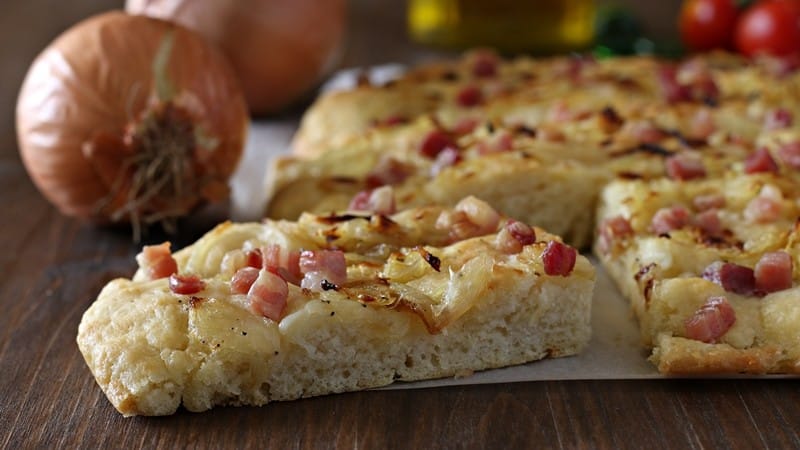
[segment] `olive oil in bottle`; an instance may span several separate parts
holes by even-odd
[[[527,52],[541,54],[551,54],[584,49],[590,46],[594,35],[595,5],[593,0],[408,0],[407,19],[410,36],[418,43],[445,48],[462,49],[479,46],[489,46],[506,53]]]

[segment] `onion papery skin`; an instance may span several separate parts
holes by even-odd
[[[23,162],[38,189],[65,215],[89,218],[98,222],[131,221],[130,215],[114,218],[110,207],[100,207],[112,197],[119,197],[120,192],[112,193],[114,176],[124,174],[117,166],[118,174],[109,173],[107,165],[115,160],[93,161],[86,149],[99,142],[123,142],[124,138],[153,107],[164,103],[157,97],[153,65],[155,56],[167,36],[172,36],[172,47],[164,73],[175,94],[171,101],[191,117],[193,127],[216,144],[191,151],[192,173],[185,180],[188,193],[172,216],[183,215],[205,200],[218,200],[220,185],[226,186],[242,154],[249,122],[246,104],[236,78],[222,53],[199,35],[185,28],[165,21],[113,11],[86,19],[63,33],[36,58],[26,76],[17,101],[16,114],[17,136]],[[211,185],[217,185],[215,196],[204,195]],[[144,205],[160,208],[165,205]]]
[[[252,114],[261,115],[279,112],[298,100],[334,69],[340,58],[345,34],[346,16],[346,0],[126,0],[126,10],[132,14],[141,14],[173,21],[198,32],[219,46],[231,62],[243,88]]]

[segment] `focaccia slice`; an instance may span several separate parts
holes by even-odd
[[[798,248],[800,208],[797,201],[800,186],[792,175],[780,176],[769,171],[749,174],[731,173],[724,177],[680,182],[663,179],[651,181],[617,181],[608,185],[601,195],[595,252],[632,306],[640,325],[644,345],[652,350],[651,360],[664,374],[751,373],[800,373],[800,266]]]
[[[749,61],[729,54],[719,53],[697,56],[679,63],[648,57],[632,57],[595,60],[589,57],[561,57],[545,59],[520,58],[505,60],[484,51],[467,53],[462,59],[448,63],[425,64],[413,69],[406,75],[386,85],[376,86],[363,84],[352,90],[323,94],[305,114],[293,144],[294,153],[303,157],[317,156],[327,151],[336,151],[369,131],[411,122],[419,116],[430,115],[448,128],[466,120],[523,123],[532,128],[548,110],[559,106],[565,97],[575,97],[577,109],[610,106],[622,112],[650,105],[666,106],[687,104],[708,105],[714,110],[732,103],[746,103],[750,108],[745,116],[759,116],[778,107],[798,113],[796,100],[800,95],[800,75],[784,68],[780,61],[768,60]],[[739,130],[746,135],[755,123],[761,124],[760,119]]]
[[[544,230],[502,217],[484,202],[470,196],[451,209],[434,206],[408,210],[390,216],[352,212],[322,216],[304,214],[297,222],[277,221],[220,225],[194,244],[171,255],[168,244],[145,248],[138,258],[141,267],[132,279],[117,279],[108,284],[81,320],[77,342],[93,375],[113,405],[125,416],[173,414],[181,405],[191,411],[204,411],[216,405],[262,405],[269,402],[384,386],[394,382],[463,375],[480,370],[575,354],[588,343],[594,270],[586,259]]]
[[[647,178],[664,176],[683,177],[719,173],[738,163],[752,151],[753,142],[776,131],[763,131],[761,125],[752,126],[743,103],[734,103],[725,108],[693,104],[650,106],[622,112],[604,104],[590,105],[581,103],[584,95],[563,97],[549,112],[531,114],[526,123],[515,125],[491,122],[471,123],[469,128],[450,129],[430,116],[423,116],[405,125],[373,130],[343,147],[310,160],[291,156],[280,157],[273,161],[268,174],[266,217],[295,219],[304,211],[323,213],[348,207],[359,194],[386,185],[392,187],[396,204],[400,208],[432,204],[452,204],[467,195],[478,195],[507,215],[540,225],[565,238],[572,246],[583,247],[590,243],[597,194],[604,184],[617,176]]]

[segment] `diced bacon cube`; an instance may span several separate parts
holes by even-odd
[[[434,158],[442,151],[446,148],[458,148],[456,144],[446,132],[439,130],[433,130],[427,134],[421,143],[418,151],[424,156],[430,158]]]
[[[667,175],[671,178],[677,180],[689,180],[704,177],[706,176],[706,170],[702,160],[698,157],[687,153],[681,153],[668,157],[665,162]]]
[[[258,314],[277,322],[281,320],[284,314],[287,305],[288,293],[288,286],[286,281],[280,276],[265,269],[261,269],[256,279],[252,284],[247,294],[247,298],[253,311]]]
[[[231,292],[237,294],[246,294],[250,289],[253,283],[255,282],[259,275],[260,269],[252,267],[245,267],[236,271],[236,272],[231,279]]]
[[[715,209],[708,209],[710,210],[703,211],[695,215],[694,222],[697,227],[709,236],[718,237],[722,235],[723,231],[723,226],[719,216],[719,212]]]
[[[791,111],[783,108],[778,108],[769,111],[766,113],[763,126],[765,130],[776,130],[790,127],[793,122],[793,115]]]
[[[205,283],[198,276],[189,274],[185,275],[174,273],[169,277],[169,288],[174,293],[184,295],[191,295],[202,291],[205,287]]]
[[[716,209],[724,207],[726,203],[725,197],[721,194],[713,194],[697,195],[692,201],[693,205],[697,210],[701,211],[705,211],[711,209]]]
[[[756,284],[754,270],[750,268],[732,263],[726,263],[718,261],[708,266],[703,272],[702,277],[719,285],[728,292],[732,292],[742,295],[753,295],[756,288]]]
[[[765,185],[757,196],[748,202],[743,213],[746,220],[750,222],[761,223],[766,223],[773,222],[780,218],[783,213],[783,197],[781,191],[776,187],[772,185]]]
[[[736,316],[735,311],[726,298],[721,296],[717,297],[710,297],[701,308],[696,311],[693,316],[689,318],[685,321],[686,335],[687,338],[709,343],[715,343],[736,323]]]
[[[312,272],[319,274],[330,283],[339,286],[344,284],[347,279],[347,269],[345,257],[343,252],[338,250],[307,250],[300,254],[299,266],[302,273],[306,275]]]
[[[141,252],[136,257],[139,266],[145,273],[149,279],[153,280],[167,277],[178,272],[178,268],[177,263],[171,254],[169,241],[158,245],[144,246]]]
[[[480,119],[472,117],[463,117],[454,124],[450,130],[454,135],[458,136],[468,134],[474,131],[476,127],[481,123]]]
[[[680,229],[689,224],[691,218],[687,209],[682,206],[678,205],[677,206],[667,207],[659,209],[652,218],[651,225],[651,230],[658,235],[666,234],[674,230]]]
[[[634,230],[629,220],[622,216],[615,216],[603,220],[598,226],[598,245],[601,252],[607,253],[618,239],[622,239],[634,235]]]
[[[765,293],[770,293],[792,288],[792,281],[793,265],[791,256],[784,251],[766,252],[755,265],[755,284],[758,291]]]
[[[765,148],[760,148],[760,149],[748,156],[744,163],[744,172],[748,174],[767,172],[778,173],[778,165],[772,157],[769,151]]]
[[[515,254],[521,252],[524,246],[536,242],[536,237],[535,230],[523,222],[519,222],[514,220],[509,220],[497,235],[496,242],[499,249],[505,253],[510,254]]]
[[[473,107],[478,105],[483,102],[483,94],[479,87],[473,85],[469,85],[462,88],[456,95],[456,100],[457,104],[463,107]]]
[[[542,261],[544,266],[545,274],[553,276],[568,276],[573,271],[577,257],[577,251],[573,248],[567,245],[557,241],[549,241],[542,254]]]
[[[662,66],[657,73],[657,78],[663,95],[667,102],[673,103],[691,100],[691,90],[686,86],[679,84],[677,78],[677,71],[675,67],[669,66]]]
[[[383,186],[372,190],[361,191],[355,195],[349,204],[348,209],[356,211],[368,211],[377,214],[390,215],[396,213],[396,207],[393,188],[390,186]]]
[[[478,78],[493,78],[497,75],[499,62],[497,55],[491,52],[486,51],[475,54],[472,63],[472,75]]]

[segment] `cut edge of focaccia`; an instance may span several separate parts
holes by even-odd
[[[189,296],[172,293],[167,279],[148,280],[137,277],[110,281],[84,315],[79,328],[77,343],[94,377],[113,405],[125,416],[173,414],[182,404],[189,411],[204,411],[216,405],[262,405],[269,402],[385,386],[394,382],[467,375],[475,371],[524,363],[545,358],[577,354],[589,341],[594,268],[579,254],[569,276],[545,275],[541,258],[546,244],[559,239],[537,228],[537,243],[525,245],[519,254],[494,253],[497,234],[471,238],[442,247],[423,247],[441,261],[441,273],[428,268],[425,276],[402,283],[388,280],[389,291],[413,297],[416,291],[408,286],[440,290],[447,305],[437,314],[405,301],[382,305],[360,300],[358,287],[312,293],[291,284],[286,315],[278,322],[254,314],[242,296],[231,295],[229,278],[215,274],[227,250],[273,242],[288,245],[299,236],[307,248],[320,235],[298,236],[294,223],[268,221],[262,224],[222,224],[192,245],[174,254],[181,272],[198,273],[207,284],[202,292]],[[379,235],[373,226],[387,221],[346,216],[349,223],[329,226],[360,246]],[[394,215],[391,221],[402,226],[420,220],[426,224],[414,232],[421,236],[432,233],[423,228],[432,223],[431,215],[442,209],[421,208]],[[389,256],[413,266],[413,258],[419,259],[419,248],[403,248]],[[349,275],[360,259],[368,256],[347,253]],[[315,221],[316,217],[306,213],[299,222]],[[403,234],[395,229],[393,238]]]
[[[687,375],[748,373],[752,374],[781,373],[800,374],[800,306],[796,303],[800,295],[800,287],[795,286],[759,297],[731,292],[702,276],[705,267],[716,261],[734,262],[751,268],[764,251],[785,249],[794,256],[793,246],[798,242],[797,229],[787,223],[787,231],[775,231],[776,242],[764,240],[765,231],[754,232],[752,241],[743,244],[747,249],[761,244],[762,249],[739,252],[732,247],[721,250],[710,244],[703,244],[703,233],[691,226],[659,236],[649,233],[636,232],[626,238],[618,234],[610,246],[603,230],[595,243],[595,253],[630,304],[638,321],[644,346],[653,350],[650,359],[661,373]],[[722,179],[680,183],[667,180],[611,182],[602,192],[598,214],[598,228],[603,228],[605,220],[623,215],[630,219],[634,228],[639,229],[650,220],[652,212],[667,204],[661,198],[671,198],[675,194],[686,196],[688,192],[714,192],[714,186],[725,192],[728,203],[745,203],[757,193],[760,186],[780,181],[770,175],[734,176]],[[736,313],[736,323],[715,342],[704,342],[686,337],[686,320],[702,308],[709,297],[724,296]]]
[[[609,176],[602,166],[591,167],[576,161],[564,161],[544,163],[524,152],[508,152],[465,160],[432,176],[427,173],[419,173],[391,187],[398,210],[432,204],[453,205],[468,195],[475,195],[486,201],[503,214],[528,223],[533,223],[563,238],[567,243],[578,248],[589,247],[592,238],[594,211],[598,192]],[[305,211],[322,214],[347,208],[352,198],[361,191],[369,189],[365,182],[365,174],[378,158],[378,153],[346,148],[342,151],[328,153],[315,161],[301,160],[291,157],[279,157],[272,161],[268,172],[266,218],[295,219]]]

